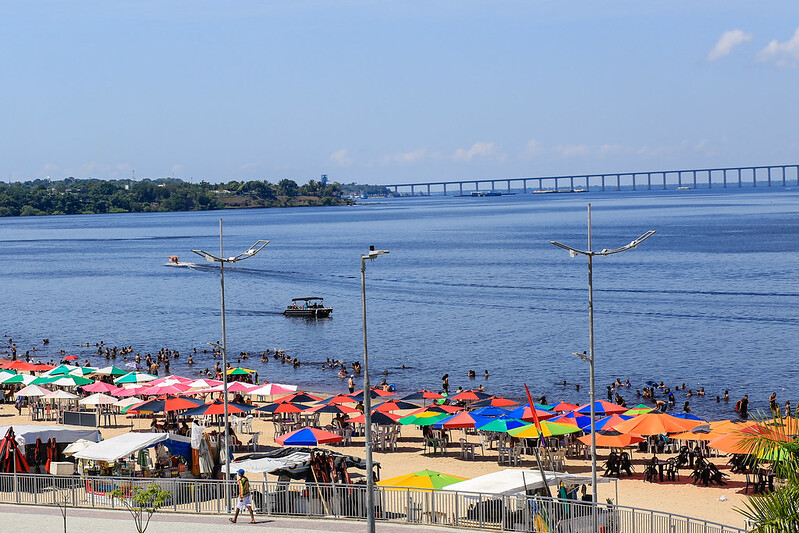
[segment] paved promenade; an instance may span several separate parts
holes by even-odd
[[[249,524],[249,515],[240,516],[240,522],[234,525],[228,521],[229,515],[212,515],[156,513],[146,533],[173,533],[185,531],[195,533],[229,533],[255,530],[303,533],[361,532],[366,531],[365,522],[344,520],[298,519],[256,516],[256,524]],[[50,506],[0,505],[0,531],[19,533],[58,533],[63,531],[63,519],[59,508]],[[68,508],[67,513],[67,532],[72,533],[84,532],[99,533],[134,533],[135,529],[131,515],[126,511],[97,510]],[[449,533],[462,530],[427,526],[377,523],[378,533],[407,533],[423,531]]]

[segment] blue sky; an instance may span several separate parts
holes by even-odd
[[[287,176],[303,183],[324,173],[341,182],[382,183],[782,163],[799,161],[799,2],[779,1],[546,1],[235,1],[39,2],[0,0],[0,180],[71,176],[113,178],[174,176],[192,180],[267,179],[274,182]]]

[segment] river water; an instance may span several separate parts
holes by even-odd
[[[570,353],[588,349],[587,262],[549,244],[551,239],[586,248],[586,203],[592,201],[594,249],[616,248],[651,228],[658,232],[637,250],[594,260],[595,323],[598,393],[604,398],[606,384],[617,377],[631,380],[633,387],[622,394],[630,405],[637,403],[634,391],[650,380],[707,389],[706,398],[677,396],[678,406],[688,399],[695,414],[731,417],[733,401],[748,392],[753,409],[766,406],[769,393],[777,391],[780,404],[799,401],[796,358],[799,338],[799,190],[777,189],[763,191],[711,190],[530,195],[477,198],[434,197],[367,201],[361,206],[176,213],[0,218],[0,267],[4,305],[2,332],[15,340],[21,353],[37,346],[36,358],[53,359],[61,347],[100,366],[107,363],[80,344],[131,345],[143,355],[167,346],[184,354],[171,367],[172,372],[194,376],[214,362],[205,354],[189,369],[185,355],[221,338],[219,270],[164,267],[169,254],[200,263],[191,248],[219,251],[218,218],[224,217],[226,254],[241,252],[258,238],[272,241],[259,255],[226,271],[228,347],[234,364],[240,352],[257,352],[278,347],[305,363],[298,368],[254,357],[241,363],[269,381],[295,383],[312,390],[344,391],[346,383],[319,363],[330,357],[351,362],[361,358],[362,343],[359,256],[372,244],[392,252],[367,265],[368,330],[373,381],[386,377],[401,393],[423,387],[439,390],[443,373],[450,373],[451,389],[484,386],[490,391],[520,399],[526,382],[535,396],[546,395],[549,401],[587,402],[588,367]],[[281,312],[293,297],[322,296],[334,309],[333,318],[313,321],[284,317]],[[727,388],[733,400],[727,404],[714,401]],[[477,380],[466,379],[470,368],[477,372]]]

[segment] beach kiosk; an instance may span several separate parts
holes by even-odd
[[[88,477],[85,478],[87,494],[95,498],[109,498],[108,493],[118,488],[128,490],[132,488],[131,484],[120,481],[119,478],[141,477],[146,478],[191,477],[191,438],[168,433],[139,433],[131,432],[99,442],[74,453],[74,457],[81,462],[79,470]],[[94,476],[101,476],[100,481]]]

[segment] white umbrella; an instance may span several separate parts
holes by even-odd
[[[79,404],[84,405],[94,406],[103,405],[112,405],[117,403],[116,398],[102,393],[96,393],[78,401]]]
[[[68,375],[84,377],[90,374],[96,373],[97,368],[93,367],[77,367],[70,371]]]
[[[78,396],[63,390],[58,390],[50,392],[42,397],[44,399],[74,399],[78,398]]]
[[[63,454],[70,456],[75,453],[84,449],[96,443],[85,439],[79,439],[71,443],[63,450]]]
[[[201,389],[210,388],[223,384],[224,382],[211,379],[199,379],[188,383],[193,388]]]
[[[17,396],[25,396],[29,397],[38,396],[44,396],[53,392],[48,389],[41,387],[37,385],[28,385],[16,393]]]
[[[141,403],[145,400],[134,396],[131,396],[115,402],[113,405],[122,408]]]

